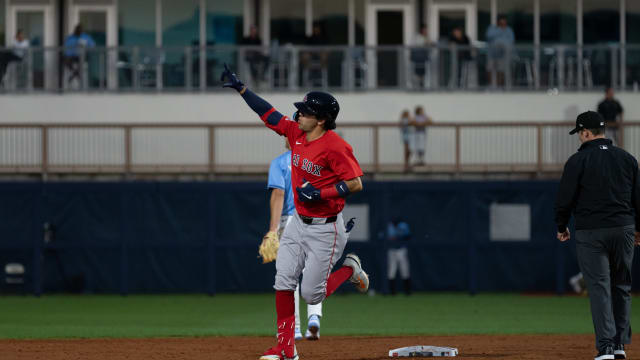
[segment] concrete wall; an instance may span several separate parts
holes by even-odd
[[[0,95],[0,123],[24,123],[87,122],[108,123],[119,122],[148,123],[152,122],[249,123],[257,121],[255,115],[235,92],[230,91],[226,93],[130,95],[125,94],[69,95]],[[591,109],[595,109],[603,94],[598,92],[551,95],[544,93],[416,93],[394,92],[369,92],[365,93],[336,93],[342,109],[338,121],[353,122],[383,122],[396,121],[403,109],[412,109],[419,104],[438,122],[480,122],[493,121],[506,122],[575,120],[577,113]],[[283,113],[290,115],[294,109],[292,102],[301,100],[303,93],[263,93],[264,97]],[[625,109],[625,120],[640,120],[640,94],[631,92],[616,94]]]

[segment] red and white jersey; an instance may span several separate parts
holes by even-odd
[[[321,137],[311,142],[307,141],[305,132],[299,129],[297,122],[293,121],[286,115],[274,126],[265,121],[265,125],[279,134],[287,137],[292,150],[292,187],[302,187],[305,180],[309,182],[315,187],[320,189],[335,185],[336,183],[360,177],[363,173],[355,157],[351,146],[333,131],[329,130]],[[297,192],[294,191],[294,203],[298,214],[311,217],[328,217],[336,215],[344,209],[345,199],[340,197],[324,200],[308,202],[303,202],[299,200]],[[270,113],[263,115],[264,120]]]

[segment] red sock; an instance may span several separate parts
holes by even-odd
[[[331,295],[339,286],[352,276],[353,272],[352,267],[344,266],[332,273],[329,277],[327,281],[326,292],[327,297]]]
[[[277,324],[278,330],[278,346],[283,351],[285,356],[290,358],[294,357],[295,349],[294,345],[295,343],[294,335],[295,319],[295,303],[293,291],[284,291],[276,290],[276,297]]]
[[[276,290],[276,303],[277,319],[280,320],[287,318],[295,314],[295,310],[294,291],[286,291]]]

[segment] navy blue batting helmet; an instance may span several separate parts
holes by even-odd
[[[294,105],[301,113],[314,116],[319,119],[324,119],[325,121],[324,127],[328,130],[337,128],[335,122],[340,109],[337,100],[329,93],[318,91],[312,91],[305,96],[302,102],[295,102]]]

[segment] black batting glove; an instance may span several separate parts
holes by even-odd
[[[320,190],[316,188],[309,182],[303,179],[303,187],[296,187],[296,191],[298,195],[299,200],[303,202],[308,202],[321,200],[321,194]]]
[[[232,88],[238,91],[239,93],[244,88],[244,84],[240,81],[236,74],[232,72],[229,68],[225,62],[224,67],[225,69],[221,75],[221,80],[219,81],[224,82],[223,87],[228,88]],[[226,77],[227,81],[225,83],[225,79]]]
[[[355,225],[355,220],[356,218],[354,217],[349,220],[345,226],[346,232],[348,233],[352,230]]]

